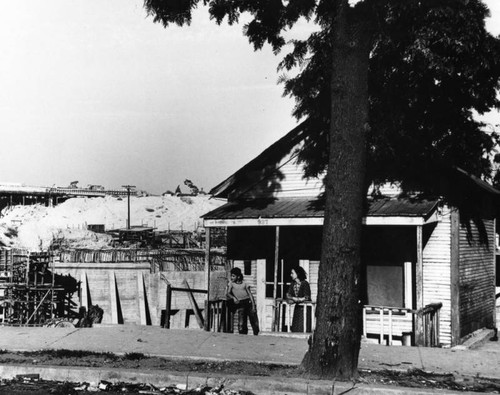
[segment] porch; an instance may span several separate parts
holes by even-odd
[[[390,346],[394,345],[434,347],[440,347],[440,317],[441,303],[434,303],[417,310],[394,307],[364,305],[362,312],[362,336],[366,341]],[[214,332],[233,332],[234,318],[228,309],[225,300],[209,302],[204,309],[208,312],[205,329]],[[276,299],[274,306],[274,318],[271,330],[268,334],[292,335],[292,322],[295,311],[297,305],[288,303],[283,299]],[[294,335],[300,334],[309,335],[314,332],[315,324],[316,302],[306,302],[301,304],[302,321],[304,325],[302,332],[293,332]]]
[[[364,242],[363,261],[365,270],[362,300],[365,305],[362,312],[364,337],[368,340],[390,345],[401,344],[425,346],[439,346],[442,341],[440,337],[440,315],[442,304],[430,297],[425,296],[424,265],[424,248],[441,218],[436,201],[416,201],[405,199],[383,199],[371,202],[368,214],[364,219],[365,236],[371,242]],[[314,200],[295,198],[261,202],[231,202],[204,216],[204,225],[208,230],[213,227],[227,227],[228,237],[228,257],[234,265],[241,268],[245,278],[255,291],[261,330],[266,333],[290,334],[295,307],[283,301],[289,281],[290,270],[298,265],[302,266],[306,272],[310,283],[312,300],[316,300],[318,289],[319,260],[321,253],[321,237],[324,211]],[[302,319],[306,323],[303,333],[313,333],[316,303],[312,302],[304,305]]]

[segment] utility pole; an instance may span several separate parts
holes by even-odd
[[[128,212],[127,229],[130,229],[131,225],[130,218],[130,192],[132,188],[135,188],[135,186],[131,185],[122,185],[122,187],[127,189],[127,194]]]

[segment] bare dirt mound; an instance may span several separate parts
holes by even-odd
[[[67,245],[76,248],[103,248],[109,246],[111,242],[111,236],[87,230],[87,225],[98,224],[104,225],[106,230],[125,228],[128,216],[128,203],[126,199],[107,196],[103,198],[72,198],[54,207],[46,207],[42,205],[14,206],[3,210],[0,219],[0,245],[10,247],[23,248],[33,251],[42,251],[48,249],[54,239],[65,240]],[[212,199],[206,195],[196,196],[162,196],[130,197],[130,209],[131,225],[138,225],[154,227],[159,231],[170,230],[179,230],[194,231],[203,224],[200,216],[222,205],[224,201],[217,199]]]

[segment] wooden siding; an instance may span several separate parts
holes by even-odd
[[[493,325],[494,310],[495,298],[494,300],[495,288],[495,262],[494,258],[495,234],[495,225],[494,220],[485,220],[484,222],[487,233],[488,241],[488,246],[479,242],[479,235],[478,230],[474,224],[471,224],[471,232],[472,238],[469,243],[467,236],[467,229],[463,226],[460,227],[460,250],[459,277],[460,281],[459,292],[460,307],[459,305],[461,327],[460,336],[463,337],[478,329]]]
[[[296,164],[294,159],[280,168],[285,177],[281,182],[281,190],[277,192],[276,197],[301,197],[316,196],[321,192],[323,188],[322,178],[312,179],[304,179],[304,172],[303,165]]]
[[[423,254],[423,306],[427,305],[431,303],[442,303],[443,305],[440,314],[440,342],[444,345],[451,345],[451,290],[450,286],[451,250],[451,226],[450,215],[446,209],[441,221],[436,226],[432,232],[424,247]],[[424,233],[428,230],[424,226]],[[427,225],[428,228],[435,225]]]
[[[311,179],[304,179],[304,165],[296,163],[296,158],[291,155],[287,155],[278,165],[279,171],[283,177],[279,182],[279,189],[272,194],[275,198],[294,197],[316,197],[323,189],[322,177]],[[269,177],[255,183],[254,188],[251,188],[247,194],[253,198],[264,197],[269,197],[269,188],[266,187],[269,182]],[[261,191],[262,196],[257,195]]]
[[[316,302],[317,300],[318,286],[318,281],[319,267],[320,261],[310,261],[309,264],[309,278],[308,280],[310,284],[311,292],[311,297],[312,301]]]

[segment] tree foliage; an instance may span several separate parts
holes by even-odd
[[[237,23],[244,12],[252,16],[243,31],[256,50],[268,43],[276,54],[288,43],[292,50],[284,56],[280,66],[282,70],[300,69],[294,78],[281,77],[285,94],[296,98],[294,117],[308,119],[306,142],[298,157],[306,166],[306,176],[314,176],[326,171],[325,192],[326,198],[321,260],[318,285],[317,325],[305,365],[317,373],[344,378],[355,377],[359,343],[359,300],[361,212],[362,202],[370,183],[400,182],[406,190],[418,189],[432,194],[448,192],[438,188],[446,169],[459,168],[478,177],[491,179],[490,153],[499,136],[483,133],[481,123],[472,118],[474,111],[481,113],[500,105],[497,95],[500,76],[500,41],[486,32],[484,21],[489,12],[480,0],[365,0],[349,6],[349,0],[145,0],[145,7],[156,23],[190,24],[192,10],[199,5],[208,6],[211,19],[219,24],[226,20],[230,24]],[[307,38],[286,41],[285,34],[302,19],[314,22],[318,29]]]
[[[377,27],[370,59],[370,131],[367,137],[368,150],[367,183],[400,182],[408,190],[426,186],[430,193],[435,192],[435,180],[429,178],[437,168],[459,167],[474,175],[491,180],[492,171],[490,154],[499,137],[494,133],[485,133],[482,123],[473,118],[474,111],[481,114],[500,105],[496,92],[499,86],[500,70],[500,41],[486,32],[484,22],[489,10],[479,1],[419,1],[389,2],[377,9]],[[327,164],[325,150],[329,133],[329,111],[330,107],[329,74],[329,36],[323,31],[312,35],[308,40],[296,42],[293,52],[286,56],[280,66],[287,69],[306,62],[307,66],[297,77],[285,80],[285,93],[298,98],[294,114],[298,117],[307,117],[313,120],[311,142],[301,154],[301,159],[306,162],[309,175],[315,175],[325,170]]]
[[[489,14],[487,7],[479,0],[445,0],[437,2],[432,0],[385,1],[365,0],[352,7],[352,18],[366,18],[365,22],[374,24],[373,48],[370,61],[370,132],[368,136],[368,182],[400,181],[408,190],[424,184],[433,186],[423,175],[434,174],[430,170],[436,166],[461,167],[469,173],[492,180],[490,152],[497,143],[498,135],[484,133],[483,124],[473,118],[474,110],[480,114],[500,105],[496,92],[499,87],[500,69],[500,41],[485,30],[484,20]],[[180,25],[191,23],[191,11],[199,5],[208,6],[211,18],[219,24],[226,20],[230,24],[236,24],[244,12],[253,17],[244,27],[244,33],[256,50],[268,43],[277,53],[287,44],[293,49],[284,56],[280,66],[282,70],[301,69],[295,78],[282,78],[285,94],[296,98],[294,117],[311,119],[312,137],[300,157],[306,164],[307,175],[316,175],[325,170],[327,164],[330,109],[331,23],[336,14],[334,2],[311,0],[177,0],[173,1],[145,0],[145,6],[156,22],[162,23],[165,27],[173,23]],[[304,40],[285,41],[284,34],[302,19],[316,23],[320,29]]]

